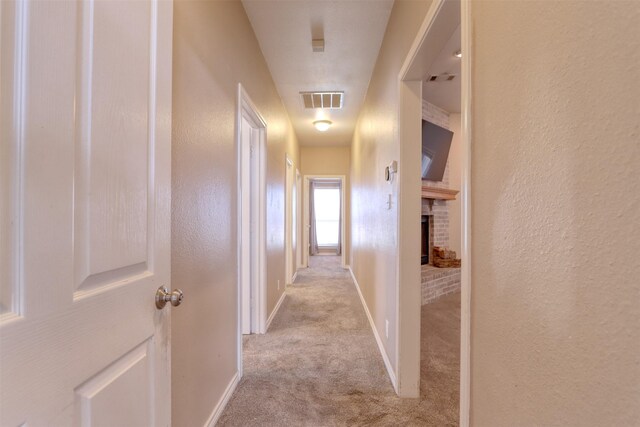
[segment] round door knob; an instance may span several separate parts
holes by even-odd
[[[157,309],[162,309],[169,302],[172,306],[176,306],[180,305],[183,300],[183,293],[180,289],[176,289],[171,292],[164,286],[162,286],[157,290],[155,300]]]

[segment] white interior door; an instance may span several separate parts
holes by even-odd
[[[238,89],[237,131],[238,175],[238,189],[239,193],[238,250],[239,276],[238,295],[239,301],[238,366],[241,373],[242,334],[264,333],[266,328],[266,167],[266,123],[240,83]]]
[[[310,182],[309,178],[305,177],[304,179],[303,208],[303,229],[302,260],[302,264],[303,268],[308,268],[309,264],[310,238],[309,234],[310,230],[310,198],[309,194],[310,188]]]
[[[300,222],[302,217],[302,183],[300,173],[296,168],[296,202],[295,206],[296,214],[296,224],[295,228],[296,238],[296,268],[303,268],[302,257],[302,247],[303,245],[301,237],[301,226]]]
[[[159,311],[153,303],[157,287],[170,285],[170,180],[172,3],[165,0],[108,0],[54,1],[3,0],[0,4],[0,114],[1,118],[0,229],[0,281],[0,425],[5,426],[146,426],[170,426],[170,401],[169,306]]]
[[[249,262],[242,263],[241,280],[241,296],[242,334],[250,334],[252,330],[252,299],[253,295],[252,288],[253,281],[255,280],[255,270],[254,266],[255,260],[254,254],[255,228],[255,221],[252,207],[253,191],[253,186],[252,161],[252,151],[255,151],[252,135],[253,129],[247,118],[243,116],[241,118],[241,130],[240,134],[241,142],[240,147],[241,169],[241,207],[241,221],[244,227],[248,228],[248,238],[241,242],[240,248],[241,252],[241,259]]]
[[[250,202],[250,223],[249,227],[250,239],[250,291],[251,331],[256,333],[261,331],[259,303],[259,296],[262,278],[260,254],[261,237],[260,198],[260,160],[261,152],[260,141],[261,133],[259,129],[252,127],[250,133],[250,182],[249,186]]]
[[[292,175],[291,179],[292,183],[291,196],[291,227],[290,232],[292,244],[291,253],[291,261],[290,265],[291,269],[290,273],[291,277],[291,282],[292,284],[296,274],[298,265],[297,256],[297,251],[299,246],[297,229],[298,227],[298,212],[297,207],[299,203],[298,200],[298,187],[294,168],[292,167]]]
[[[293,163],[287,156],[286,160],[285,183],[285,284],[291,284],[294,272],[294,240],[293,229],[294,225],[293,206],[293,200],[294,194],[293,190],[294,180],[294,170]]]

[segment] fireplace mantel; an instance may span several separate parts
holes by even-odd
[[[439,200],[455,200],[457,195],[460,191],[449,189],[443,188],[439,188],[430,186],[422,185],[422,199]]]

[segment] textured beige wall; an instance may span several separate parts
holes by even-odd
[[[449,188],[460,191],[462,178],[462,148],[461,125],[461,114],[450,114],[449,119],[449,129],[454,132],[449,155],[448,164]],[[460,192],[454,201],[447,201],[448,207],[449,229],[449,247],[456,252],[458,257],[461,257],[461,217],[462,209]]]
[[[473,426],[638,426],[640,422],[640,187],[640,2],[607,1],[525,2],[484,1],[472,3],[473,40],[472,251],[471,421]]]
[[[396,201],[397,191],[396,183],[390,184],[384,180],[384,167],[399,157],[398,124],[398,110],[399,98],[397,77],[403,62],[430,5],[430,1],[400,1],[395,2],[363,107],[357,124],[351,151],[351,184],[352,188],[351,207],[352,232],[351,237],[351,265],[392,365],[396,366],[396,342],[397,244],[398,211],[396,202],[389,211],[386,207],[386,201],[390,193]],[[385,336],[385,320],[389,320],[389,337]]]
[[[345,237],[345,252],[348,265],[350,256],[350,199],[351,194],[350,187],[350,147],[330,147],[300,146],[300,161],[301,167],[300,171],[301,175],[345,175]]]
[[[284,209],[285,151],[298,163],[297,141],[240,1],[203,1],[177,0],[174,7],[173,121],[172,285],[185,291],[185,302],[173,312],[172,337],[173,426],[203,426],[236,371],[237,296],[237,197],[235,127],[238,83],[242,82],[268,124],[267,193],[267,263],[268,311],[272,311],[284,287],[277,291],[276,280],[284,281]]]

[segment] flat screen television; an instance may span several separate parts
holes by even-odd
[[[422,120],[422,180],[442,181],[450,149],[453,133],[450,131],[425,120]]]

